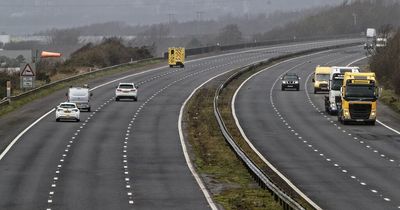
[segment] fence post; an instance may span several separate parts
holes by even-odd
[[[11,81],[7,81],[6,84],[6,95],[7,99],[10,99],[11,95]]]

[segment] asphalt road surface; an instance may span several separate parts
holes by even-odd
[[[366,55],[361,47],[353,47],[328,52],[293,60],[276,66],[257,75],[244,84],[238,93],[235,102],[235,113],[242,128],[248,139],[262,155],[303,192],[323,209],[400,209],[400,152],[400,133],[398,133],[400,126],[399,116],[383,105],[379,103],[378,120],[398,132],[391,130],[379,123],[375,126],[361,125],[343,125],[337,122],[337,116],[331,116],[324,112],[323,94],[314,94],[310,76],[317,65],[340,66],[346,65]],[[301,76],[300,91],[281,91],[280,75],[286,72],[296,73]],[[365,60],[354,64],[361,65]]]
[[[293,45],[239,52],[187,62],[185,69],[171,68],[161,68],[104,85],[100,84],[116,78],[110,77],[93,82],[90,86],[94,87],[91,113],[81,112],[81,122],[55,122],[54,112],[50,112],[24,134],[17,141],[0,161],[0,209],[193,209],[209,209],[209,205],[188,167],[183,153],[178,130],[178,117],[182,104],[195,88],[212,77],[250,63],[290,52],[340,43],[352,42],[348,40],[344,41]],[[11,114],[14,118],[6,117],[15,126],[1,131],[2,143],[11,141],[26,127],[40,116],[30,119],[26,119],[16,113]],[[37,113],[45,113],[65,99],[64,90],[22,108],[26,114],[31,110]],[[119,102],[114,101],[115,88],[118,82],[134,82],[139,85],[139,93],[137,102],[123,100]],[[2,120],[1,124],[8,124],[7,120]],[[20,118],[25,120],[18,122]]]

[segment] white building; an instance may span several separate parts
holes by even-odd
[[[9,43],[11,40],[10,35],[0,35],[0,42],[4,44]]]

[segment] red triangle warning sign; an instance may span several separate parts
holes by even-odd
[[[21,76],[35,76],[35,74],[33,70],[30,65],[31,64],[26,64],[22,71],[21,72]]]

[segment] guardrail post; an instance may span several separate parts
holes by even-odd
[[[11,94],[11,81],[7,81],[6,84],[6,96],[8,100],[10,100]]]

